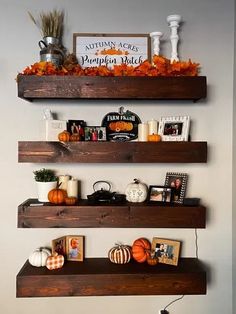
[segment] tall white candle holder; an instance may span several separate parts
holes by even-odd
[[[152,39],[152,47],[153,55],[159,55],[160,53],[160,38],[162,37],[163,33],[161,32],[152,32],[151,31],[150,36]]]
[[[170,15],[168,16],[167,17],[167,23],[168,23],[171,30],[171,35],[170,37],[172,49],[171,58],[171,62],[175,61],[179,61],[177,49],[179,39],[178,32],[178,28],[180,23],[182,19],[180,15]]]

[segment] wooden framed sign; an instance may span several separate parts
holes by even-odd
[[[73,33],[73,51],[77,58],[79,63],[82,68],[91,67],[106,66],[111,69],[115,65],[119,65],[123,63],[132,66],[137,66],[141,63],[147,59],[150,61],[151,55],[151,40],[149,34],[106,34],[98,33],[94,34],[86,33]]]

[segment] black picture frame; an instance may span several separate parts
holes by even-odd
[[[162,204],[169,204],[173,202],[173,195],[174,189],[168,186],[155,185],[151,185],[149,186],[148,197],[148,202]]]
[[[166,175],[165,182],[165,186],[169,186],[173,188],[173,202],[176,203],[183,204],[184,198],[186,193],[187,183],[188,176],[187,173],[169,172],[167,172]]]

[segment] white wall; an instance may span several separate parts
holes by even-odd
[[[231,252],[232,236],[232,124],[233,100],[234,0],[174,0],[145,1],[137,0],[102,0],[98,1],[54,0],[28,1],[0,0],[0,9],[1,50],[0,54],[1,118],[1,141],[0,168],[2,179],[0,184],[1,192],[1,229],[0,307],[1,313],[14,314],[64,313],[77,311],[84,314],[119,313],[156,313],[176,296],[96,297],[15,299],[15,277],[30,253],[36,247],[50,244],[51,239],[65,234],[76,233],[86,235],[86,257],[105,257],[108,251],[117,240],[130,244],[140,236],[148,237],[159,236],[183,240],[182,256],[195,256],[194,229],[80,229],[16,229],[17,206],[25,199],[36,196],[32,171],[46,165],[24,164],[17,164],[17,140],[38,140],[38,126],[44,108],[49,107],[64,119],[74,118],[83,119],[92,124],[99,124],[105,114],[116,109],[121,105],[139,114],[144,121],[154,117],[158,119],[163,115],[190,115],[192,119],[192,140],[207,140],[209,144],[209,160],[207,164],[123,165],[47,165],[61,173],[67,173],[77,176],[82,180],[82,196],[91,193],[93,181],[100,179],[107,179],[114,183],[114,190],[123,191],[126,186],[134,177],[138,177],[148,184],[162,184],[167,171],[189,172],[188,197],[200,197],[208,212],[207,228],[199,231],[199,256],[209,267],[207,296],[187,296],[169,309],[171,313],[211,314],[232,313],[232,256]],[[31,103],[17,98],[15,78],[18,71],[38,60],[39,51],[37,43],[41,38],[39,33],[27,15],[27,10],[35,15],[53,8],[65,8],[66,15],[65,45],[72,51],[72,32],[126,32],[147,33],[151,31],[159,30],[165,33],[165,39],[168,39],[169,31],[165,20],[167,15],[175,13],[181,14],[185,21],[181,30],[180,54],[182,59],[190,58],[201,63],[203,75],[207,76],[209,87],[207,100],[194,104],[187,102],[170,102],[100,101],[55,101]],[[164,55],[170,57],[170,44],[166,41],[162,46]]]

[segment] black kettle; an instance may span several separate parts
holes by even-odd
[[[105,181],[96,181],[93,185],[93,187],[94,193],[90,195],[87,195],[88,201],[93,204],[100,203],[120,203],[126,200],[125,195],[123,194],[118,194],[115,192],[111,192],[111,185],[109,182]],[[100,185],[100,190],[99,188]]]

